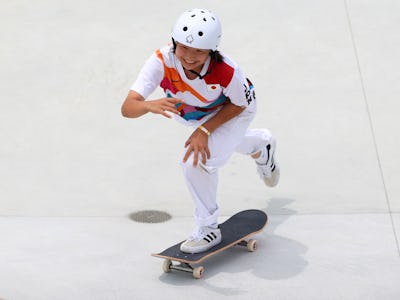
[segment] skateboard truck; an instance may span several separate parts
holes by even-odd
[[[249,252],[253,252],[256,251],[257,247],[257,241],[254,239],[250,239],[249,241],[245,241],[245,240],[240,241],[237,245],[243,246],[246,247]]]
[[[178,264],[174,264],[172,259],[165,259],[162,267],[164,272],[167,273],[171,272],[171,270],[175,270],[183,272],[192,273],[192,274],[195,279],[200,279],[202,278],[205,271],[205,268],[202,266],[194,267],[192,266],[188,263],[182,262],[178,262]],[[257,241],[254,239],[250,239],[249,241],[243,240],[237,243],[236,245],[246,247],[249,252],[253,252],[256,251],[257,247]]]
[[[179,262],[178,264],[173,264],[172,260],[168,259],[166,259],[163,264],[163,271],[168,274],[171,270],[175,270],[185,272],[192,273],[192,274],[195,279],[199,279],[202,278],[204,271],[204,267],[201,266],[193,268],[190,264],[186,263]]]

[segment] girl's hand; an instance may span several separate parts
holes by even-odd
[[[198,128],[191,134],[191,135],[185,143],[185,148],[187,148],[187,150],[183,159],[183,163],[184,161],[185,163],[193,152],[194,157],[193,158],[193,166],[197,166],[199,159],[199,154],[201,157],[201,161],[204,165],[206,164],[206,160],[210,158],[210,152],[208,146],[208,135],[202,131]]]
[[[183,100],[175,98],[169,98],[165,97],[167,98],[162,98],[157,100],[153,100],[145,101],[146,108],[148,112],[151,112],[156,114],[160,114],[168,118],[171,118],[171,115],[166,112],[169,112],[180,115],[180,113],[176,108],[175,104],[183,103]]]
[[[174,113],[179,115],[181,113],[176,109],[175,105],[180,103],[184,103],[183,99],[172,98],[162,98],[155,100],[147,100],[146,102],[142,95],[141,95],[135,91],[131,90],[128,94],[121,108],[121,112],[124,117],[131,118],[137,118],[149,112],[162,115],[168,118],[171,118],[171,115],[166,112]]]

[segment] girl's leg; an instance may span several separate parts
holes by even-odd
[[[209,146],[211,157],[204,165],[200,163],[197,167],[193,167],[191,157],[186,163],[182,163],[183,173],[189,190],[194,201],[195,207],[194,214],[196,225],[200,227],[213,225],[217,224],[218,214],[218,206],[216,197],[217,193],[218,179],[218,172],[219,168],[226,164],[233,153],[242,142],[250,123],[253,118],[253,114],[243,114],[218,127],[209,137]]]
[[[243,140],[236,148],[236,152],[246,155],[252,155],[254,159],[258,157],[261,153],[263,148],[273,139],[272,135],[268,129],[248,129]]]
[[[280,170],[275,157],[276,143],[275,139],[271,134],[269,130],[265,129],[249,129],[246,134],[241,144],[237,147],[236,151],[243,154],[247,155],[251,155],[255,160],[258,172],[260,177],[268,187],[273,187],[278,184],[280,176]]]

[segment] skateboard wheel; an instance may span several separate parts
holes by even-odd
[[[162,267],[164,272],[167,273],[171,272],[171,269],[172,261],[168,259],[166,259],[165,261],[164,259],[163,265]]]
[[[193,277],[196,279],[201,279],[203,277],[204,271],[204,267],[200,266],[193,269]]]
[[[248,251],[252,252],[256,251],[257,247],[257,241],[253,239],[250,239],[247,244],[247,247]]]

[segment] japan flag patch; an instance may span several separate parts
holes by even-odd
[[[207,90],[210,91],[217,91],[221,89],[221,88],[220,84],[207,84]]]

